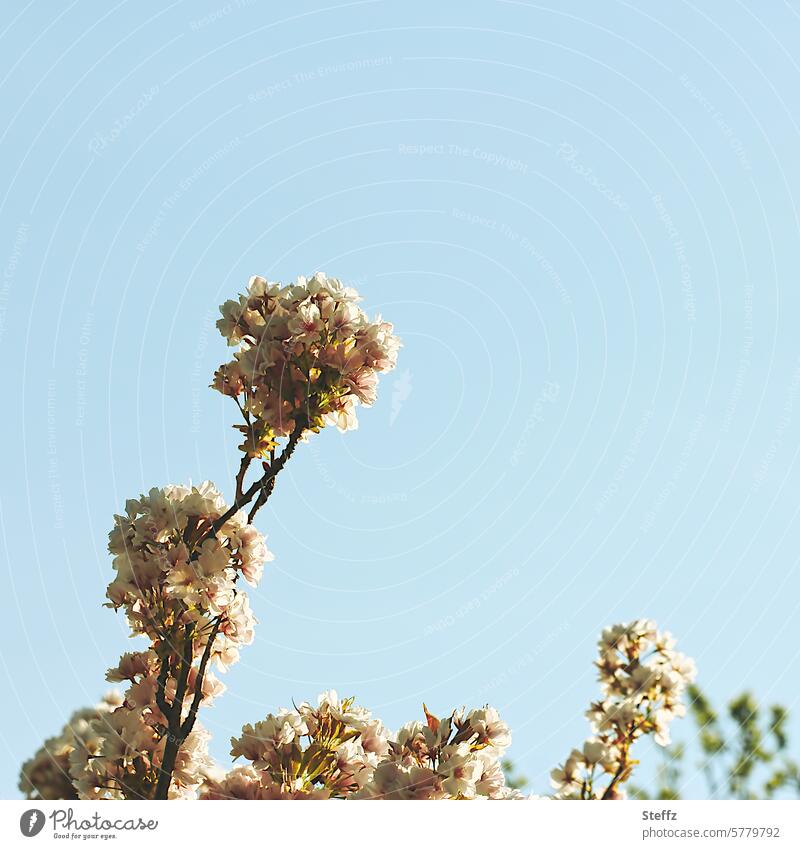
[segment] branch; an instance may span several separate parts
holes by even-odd
[[[602,800],[608,800],[613,792],[615,791],[615,787],[627,766],[627,749],[626,749],[621,759],[620,764],[610,783],[609,783],[600,799]]]
[[[181,742],[183,742],[191,731],[194,725],[202,696],[202,687],[206,669],[210,656],[212,647],[222,622],[222,616],[218,616],[215,622],[205,647],[199,667],[195,683],[195,691],[190,709],[186,719],[180,726],[180,734]]]
[[[193,634],[194,625],[186,626],[182,660],[176,685],[176,695],[172,705],[167,700],[165,694],[166,683],[169,673],[169,655],[164,657],[159,674],[156,701],[168,723],[168,734],[159,776],[154,795],[154,799],[167,799],[178,752],[181,746],[193,729],[202,697],[204,678],[214,642],[221,626],[222,615],[215,620],[198,668],[192,702],[185,720],[181,720],[189,672],[192,666]],[[258,492],[258,498],[248,518],[249,522],[274,489],[275,478],[282,469],[294,451],[306,427],[305,419],[299,418],[280,456],[266,467],[264,475],[246,490],[242,491],[246,472],[251,460],[246,456],[242,459],[236,479],[236,496],[231,507],[211,524],[205,534],[196,541],[192,561],[198,557],[203,540],[216,534],[235,513],[251,502]]]
[[[198,521],[198,517],[193,516],[188,519],[182,536],[184,543],[188,543],[192,533],[197,529]]]
[[[236,498],[230,508],[213,522],[206,536],[207,537],[217,533],[236,512],[251,501],[258,491],[262,491],[281,470],[293,452],[306,426],[304,419],[298,419],[294,429],[290,436],[287,444],[279,458],[272,464],[261,478],[253,483],[242,495]],[[261,501],[262,505],[266,498]]]
[[[248,514],[247,520],[250,525],[257,512],[266,502],[274,489],[275,483],[275,479],[273,476],[261,489]]]
[[[157,680],[156,703],[167,721],[169,722],[172,707],[167,700],[165,694],[166,681],[169,674],[169,653],[161,659],[161,666]]]
[[[298,421],[284,449],[278,459],[272,462],[267,471],[261,480],[261,490],[248,515],[248,523],[252,523],[253,519],[258,511],[266,502],[274,490],[276,477],[293,453],[305,428],[303,421]]]
[[[628,760],[630,752],[630,748],[634,742],[634,734],[641,726],[637,726],[634,721],[623,739],[623,743],[622,754],[620,760],[620,764],[611,781],[606,788],[600,800],[608,800],[622,777],[629,764]]]
[[[185,626],[185,639],[181,664],[176,685],[176,692],[172,707],[172,714],[169,718],[169,724],[170,732],[173,733],[179,730],[182,716],[183,705],[188,677],[192,664],[194,624],[190,624]]]
[[[243,492],[244,478],[251,461],[251,458],[246,452],[241,461],[239,471],[236,476],[236,499],[242,498]]]
[[[165,746],[153,799],[164,800],[168,798],[177,756],[186,736],[181,721],[184,699],[188,677],[192,664],[193,639],[195,624],[191,623],[185,627],[185,639],[177,681],[175,699],[170,707],[163,693],[167,675],[164,670],[168,668],[165,660],[159,674],[159,690],[161,691],[159,706],[164,713],[168,723]],[[205,657],[207,661],[208,647],[206,647]]]

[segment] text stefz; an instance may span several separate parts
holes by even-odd
[[[661,821],[668,820],[675,821],[677,818],[677,812],[673,810],[665,809],[657,811],[646,810],[642,811],[642,819],[646,821],[651,820]]]

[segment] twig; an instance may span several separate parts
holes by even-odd
[[[241,461],[239,471],[236,476],[236,500],[243,496],[243,492],[244,478],[251,461],[249,454],[245,453]]]
[[[176,685],[176,692],[173,704],[172,716],[170,718],[170,731],[177,730],[180,726],[182,716],[183,702],[186,692],[186,686],[190,669],[192,664],[194,629],[194,624],[186,625],[185,632],[185,639],[183,649],[183,655]]]
[[[195,691],[188,715],[180,727],[181,742],[186,739],[193,727],[195,722],[200,702],[202,698],[202,688],[206,669],[210,656],[212,647],[222,622],[222,616],[218,616],[216,620],[213,628],[206,644],[199,667],[195,683]]]
[[[157,680],[156,703],[159,708],[164,715],[165,719],[169,722],[169,718],[172,707],[166,699],[165,693],[166,681],[169,675],[169,654],[167,653],[161,660],[161,666]]]
[[[156,702],[167,720],[168,730],[161,767],[154,799],[167,800],[179,749],[193,729],[202,697],[202,688],[213,645],[222,623],[222,615],[215,620],[202,655],[194,687],[194,692],[189,711],[185,719],[181,721],[187,682],[192,663],[192,655],[195,625],[186,626],[181,664],[178,674],[175,699],[170,706],[165,694],[166,684],[170,669],[168,653],[163,659],[158,679]],[[299,418],[281,454],[276,460],[272,452],[270,465],[265,465],[264,475],[243,492],[244,478],[251,461],[247,455],[242,459],[236,479],[236,496],[231,507],[211,524],[205,534],[196,542],[192,560],[198,557],[201,543],[205,539],[216,534],[237,511],[251,502],[258,492],[258,497],[248,517],[250,522],[257,511],[266,501],[274,489],[275,479],[293,453],[306,427],[305,419]]]
[[[262,477],[251,485],[240,497],[236,498],[230,508],[212,523],[206,537],[216,533],[240,509],[248,504],[259,491],[263,492],[264,488],[273,480],[282,469],[295,449],[306,426],[304,419],[299,419],[296,424],[290,436],[287,444],[280,456],[269,468]],[[259,508],[269,496],[270,489],[266,497],[262,499]]]
[[[261,490],[248,515],[248,523],[252,523],[257,512],[266,502],[271,495],[275,487],[276,477],[293,453],[305,428],[303,422],[298,422],[288,441],[286,446],[280,456],[269,465],[262,480]]]
[[[158,681],[157,704],[167,720],[167,734],[161,766],[154,796],[155,800],[167,800],[178,752],[185,739],[182,733],[181,720],[187,681],[192,662],[193,641],[195,625],[191,623],[185,627],[180,668],[178,674],[175,697],[171,705],[167,701],[164,691],[166,683],[168,666],[167,658],[163,659]]]

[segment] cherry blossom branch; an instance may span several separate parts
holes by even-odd
[[[181,663],[174,702],[170,705],[164,693],[169,670],[169,659],[165,657],[160,671],[156,701],[168,723],[168,734],[154,799],[167,799],[178,752],[194,726],[201,700],[205,673],[214,641],[220,628],[222,618],[218,617],[206,644],[199,668],[192,703],[186,719],[181,724],[183,704],[192,656],[193,631],[187,626],[184,644],[184,655]],[[297,422],[281,455],[265,468],[265,474],[242,493],[243,481],[251,460],[247,455],[243,457],[236,479],[236,497],[232,506],[212,523],[208,531],[201,540],[213,535],[240,509],[251,501],[258,494],[256,501],[248,516],[249,523],[274,490],[276,477],[291,457],[305,429],[305,421],[301,418]],[[195,557],[199,552],[199,543],[195,548]]]
[[[627,740],[622,750],[619,765],[611,780],[600,798],[603,800],[608,800],[614,798],[615,788],[621,779],[625,771],[628,767],[628,758],[631,740]]]
[[[215,619],[201,658],[195,682],[192,702],[185,720],[181,721],[188,678],[192,665],[194,638],[194,624],[186,627],[182,659],[177,681],[175,698],[171,705],[166,701],[162,689],[161,698],[164,706],[158,705],[168,717],[167,739],[158,781],[154,796],[156,800],[167,800],[178,753],[181,747],[193,729],[202,697],[203,685],[214,642],[221,626],[223,618],[220,614]],[[166,657],[159,678],[160,684],[164,670],[168,668]]]
[[[218,329],[237,352],[215,372],[212,387],[235,400],[243,421],[235,427],[246,435],[236,474],[234,503],[226,507],[222,495],[208,480],[198,486],[165,486],[126,502],[124,515],[117,516],[109,537],[109,552],[126,563],[107,587],[108,606],[125,610],[133,634],[148,637],[149,649],[124,653],[117,666],[109,670],[109,681],[131,681],[126,696],[104,699],[91,722],[91,745],[67,746],[58,763],[66,783],[47,798],[100,798],[153,797],[188,797],[200,783],[202,764],[208,760],[206,741],[195,722],[205,689],[205,676],[221,627],[232,653],[253,634],[254,617],[236,582],[240,576],[255,586],[271,553],[251,521],[274,492],[276,478],[295,450],[306,429],[318,430],[330,423],[342,431],[357,428],[356,405],[370,406],[376,397],[378,374],[394,369],[400,344],[390,323],[370,319],[356,306],[357,292],[320,273],[284,286],[253,277],[244,296],[223,303]],[[49,751],[24,768],[41,769],[52,786]],[[249,486],[247,478],[257,459],[263,469]],[[135,741],[135,751],[129,745],[120,751],[119,739]],[[39,792],[27,773],[23,787]],[[77,750],[77,761],[66,766],[66,757]],[[287,410],[293,421],[292,431],[286,434]],[[191,733],[191,752],[180,749]],[[73,742],[73,729],[65,728],[63,735]],[[166,567],[153,569],[154,557]],[[180,755],[180,771],[173,775]]]
[[[240,464],[239,470],[236,476],[236,491],[235,498],[240,498],[243,494],[244,478],[251,462],[251,458],[249,453],[245,452]],[[253,433],[252,424],[248,413],[235,395],[234,399],[239,409],[245,423],[247,430],[247,435],[245,444],[247,445],[247,440],[253,442]]]
[[[195,691],[189,712],[180,729],[182,738],[185,740],[191,732],[195,723],[200,702],[202,699],[202,690],[206,668],[210,658],[212,646],[215,640],[222,622],[222,616],[218,616],[215,622],[205,647],[198,670],[195,686]]]
[[[268,472],[262,479],[261,490],[248,515],[248,523],[252,523],[257,512],[266,502],[274,490],[277,475],[284,466],[294,451],[304,430],[303,422],[299,422],[290,436],[287,444],[277,461],[273,461],[268,468]]]
[[[176,692],[174,700],[171,720],[174,720],[178,727],[182,716],[183,702],[186,693],[186,689],[189,673],[192,665],[194,633],[195,625],[186,625],[184,637],[183,655],[179,672],[176,684]]]
[[[214,534],[240,509],[250,503],[261,485],[263,479],[259,479],[250,486],[240,497],[235,499],[231,507],[212,524],[206,536],[210,536]]]
[[[165,694],[166,682],[169,675],[169,654],[167,653],[161,661],[161,665],[157,681],[157,688],[155,697],[157,706],[161,711],[168,723],[171,709],[171,706],[167,700]]]
[[[185,739],[182,733],[181,719],[189,672],[192,665],[192,661],[195,624],[185,626],[183,649],[176,685],[176,693],[171,705],[167,702],[161,682],[167,683],[164,669],[168,669],[168,656],[162,660],[162,668],[159,674],[159,689],[162,689],[161,697],[163,705],[157,702],[167,721],[167,737],[154,799],[167,799],[178,752]]]
[[[230,508],[212,523],[206,537],[214,534],[224,526],[231,517],[243,507],[250,503],[255,495],[266,488],[282,469],[293,452],[306,426],[304,420],[298,420],[286,446],[274,464],[270,465],[263,476],[256,481],[240,496],[236,498]],[[267,496],[262,500],[260,506],[265,502],[272,490],[270,488]]]
[[[236,487],[235,498],[238,499],[242,497],[243,493],[244,479],[252,458],[246,453],[242,458],[239,470],[236,476]]]

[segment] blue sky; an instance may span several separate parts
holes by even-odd
[[[89,4],[11,3],[0,29],[0,75],[6,118],[0,131],[0,344],[5,364],[0,550],[6,576],[1,794],[14,798],[18,765],[80,705],[94,702],[105,689],[104,672],[130,644],[122,618],[99,606],[112,571],[104,548],[113,513],[150,486],[211,478],[230,496],[237,459],[232,404],[206,387],[227,349],[213,327],[217,306],[258,273],[281,281],[322,269],[359,287],[369,313],[380,311],[405,339],[399,364],[355,433],[325,432],[295,454],[258,522],[277,557],[251,598],[260,623],[256,641],[225,678],[229,691],[204,717],[223,760],[231,734],[272,709],[332,687],[356,696],[394,727],[419,715],[423,698],[434,711],[490,701],[514,728],[513,757],[540,790],[550,768],[587,734],[583,711],[597,689],[591,664],[597,632],[610,621],[653,616],[697,661],[703,686],[719,701],[746,687],[797,708],[798,505],[798,209],[798,15],[788,4],[565,2],[555,8],[524,2],[378,2],[273,4],[204,2]]]

